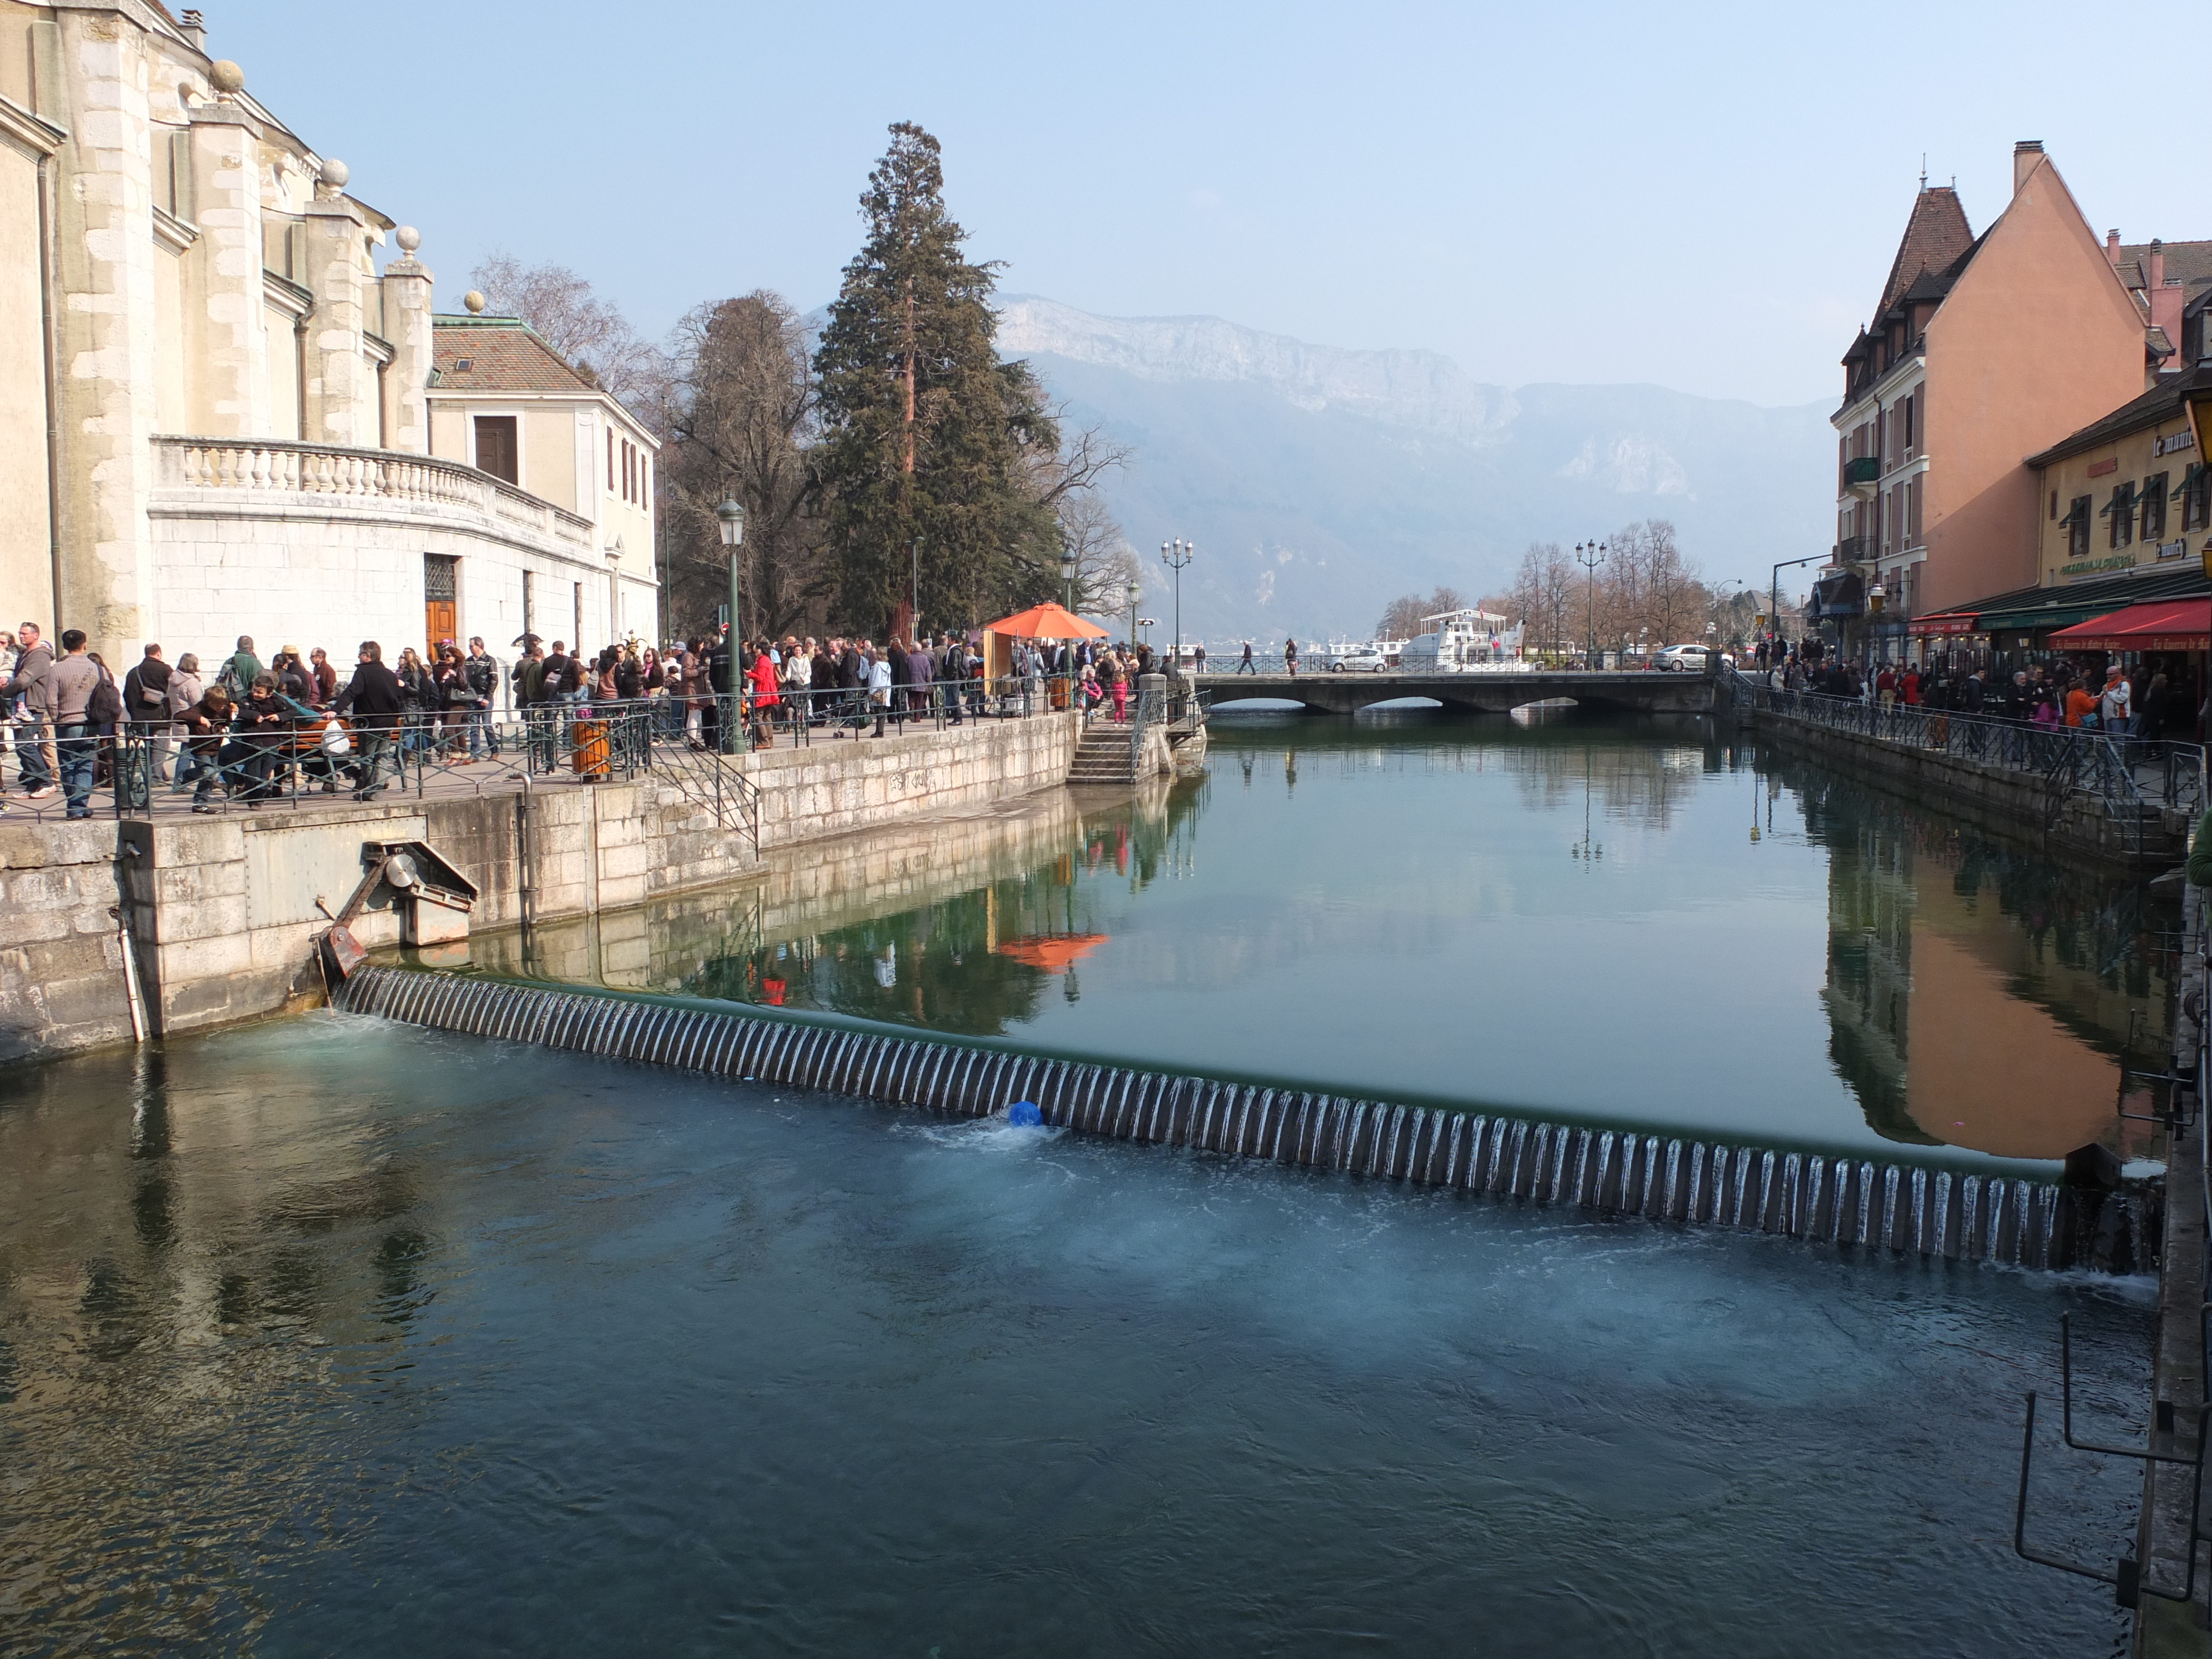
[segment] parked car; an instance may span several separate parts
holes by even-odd
[[[1666,648],[1654,657],[1651,665],[1660,671],[1706,672],[1708,666],[1709,647],[1701,644],[1686,644]]]
[[[1389,666],[1382,653],[1372,647],[1359,647],[1350,650],[1337,657],[1330,665],[1330,672],[1383,672]]]

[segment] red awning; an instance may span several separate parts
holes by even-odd
[[[1917,636],[1957,635],[1975,632],[1978,617],[1975,613],[1952,612],[1934,614],[1911,619],[1907,628],[1908,635]]]
[[[2212,648],[2212,597],[2136,605],[2054,632],[2048,639],[2052,647],[2135,651],[2204,651]]]

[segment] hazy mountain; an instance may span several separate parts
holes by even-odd
[[[1183,575],[1184,633],[1223,644],[1236,637],[1364,635],[1390,597],[1446,582],[1474,596],[1503,587],[1530,540],[1575,542],[1649,516],[1669,517],[1709,577],[1735,576],[1763,588],[1773,561],[1823,550],[1832,538],[1833,443],[1826,404],[1774,410],[1638,386],[1484,386],[1442,355],[1416,350],[1358,351],[1317,346],[1209,318],[1103,319],[1036,297],[1006,300],[998,337],[1003,353],[1028,358],[1078,423],[1098,422],[1137,447],[1136,463],[1107,488],[1118,517],[1148,563],[1147,612],[1168,621],[1168,574],[1158,563],[1158,543],[1179,536],[1196,542],[1200,558]]]

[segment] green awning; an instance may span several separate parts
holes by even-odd
[[[2200,462],[2190,462],[2180,483],[2172,491],[2168,499],[2179,500],[2190,491],[2203,468],[2203,464]]]
[[[2069,626],[2125,608],[2123,604],[2108,601],[2092,604],[2057,605],[2030,610],[1998,613],[1982,613],[1977,617],[1976,631],[1984,633],[2013,632],[2035,632]]]

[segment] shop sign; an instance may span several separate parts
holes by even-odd
[[[2160,561],[2180,558],[2186,553],[2187,546],[2185,538],[2158,544],[2155,555]]]
[[[2092,479],[2112,474],[2117,471],[2118,464],[2117,458],[2108,458],[2093,464],[2088,467],[2087,476]]]
[[[2069,580],[2086,576],[2100,574],[2135,568],[2136,557],[2133,552],[2114,554],[2100,559],[2083,561],[2061,566],[2058,570],[2061,577]],[[2162,548],[2160,556],[2165,556]]]
[[[2159,457],[2195,447],[2194,432],[2185,429],[2179,432],[2159,437],[2154,441],[2154,457]]]

